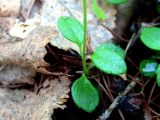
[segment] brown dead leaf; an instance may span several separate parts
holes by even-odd
[[[0,120],[52,120],[51,117],[51,116],[53,113],[55,108],[65,108],[65,105],[61,103],[65,102],[61,100],[63,96],[63,99],[68,98],[68,94],[70,90],[69,88],[70,84],[70,82],[67,76],[61,76],[60,78],[56,79],[49,79],[50,81],[50,86],[46,88],[42,88],[38,94],[31,92],[27,90],[22,90],[15,89],[17,90],[4,89],[0,89],[0,107],[1,105],[0,114]]]

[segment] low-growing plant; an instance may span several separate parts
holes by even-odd
[[[145,60],[142,61],[140,65],[140,70],[143,75],[147,77],[151,78],[155,76],[156,76],[157,83],[160,88],[160,64],[159,64],[155,61],[160,58],[160,54],[159,56],[160,50],[160,28],[156,27],[143,27],[141,30],[140,38],[141,40],[144,44],[145,45],[149,48],[156,51],[157,53],[157,55],[155,55],[149,59]]]
[[[86,8],[87,10],[86,4],[86,0],[83,0],[83,15],[84,19],[83,22],[83,26],[76,18],[69,16],[63,16],[58,19],[58,27],[63,36],[67,39],[74,43],[78,46],[80,55],[82,59],[83,72],[81,76],[81,77],[74,81],[74,82],[71,87],[71,91],[72,97],[76,105],[84,110],[88,112],[92,112],[95,109],[99,102],[99,95],[97,90],[88,79],[87,77],[89,76],[89,71],[88,67],[86,63],[86,48],[87,28],[87,15]],[[104,72],[108,74],[110,74],[117,75],[126,73],[127,67],[124,60],[125,56],[125,53],[123,49],[118,46],[115,45],[110,43],[111,44],[103,44],[99,46],[91,56],[92,63],[99,69]],[[104,19],[105,17],[104,13],[102,11],[97,5],[96,0],[94,0],[93,6],[95,14],[99,11],[103,13],[99,16],[100,19]]]

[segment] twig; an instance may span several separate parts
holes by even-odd
[[[126,57],[126,58],[132,65],[135,69],[139,71],[139,67],[128,57]]]
[[[134,33],[133,34],[130,39],[128,44],[125,50],[125,53],[127,53],[127,52],[132,45],[133,47],[133,45],[138,38],[140,34],[140,29],[138,32]]]
[[[144,120],[152,120],[152,119],[149,107],[147,102],[144,102],[143,106],[144,110],[143,108],[144,114]]]
[[[105,28],[114,36],[123,41],[128,42],[128,41],[120,36],[114,32],[112,30],[102,23],[100,24]]]
[[[132,81],[127,87],[124,91],[125,92],[123,92],[118,95],[110,106],[109,109],[104,112],[97,120],[105,120],[109,118],[112,112],[117,106],[119,103],[118,104],[119,99],[125,95],[136,85],[137,81],[139,81],[139,78],[137,78],[136,81]]]
[[[151,108],[149,108],[151,112],[158,116],[160,116],[160,113],[157,112],[150,107]]]
[[[113,96],[110,92],[110,90],[108,84],[107,84],[105,79],[103,75],[102,74],[102,78],[106,88],[110,96],[112,103],[114,101],[114,97]],[[123,114],[119,108],[118,111],[118,112],[122,120],[125,120],[124,116],[123,115]],[[109,77],[107,76],[108,81],[109,79]]]
[[[156,86],[156,81],[155,81],[153,86],[152,87],[148,100],[148,103],[149,105],[152,98],[152,96]]]
[[[100,82],[99,80],[95,78],[96,81],[101,88],[110,99],[111,101],[112,99],[110,97],[109,93],[107,91],[104,87]]]

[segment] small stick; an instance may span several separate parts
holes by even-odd
[[[100,116],[99,117],[97,120],[105,120],[109,118],[112,112],[117,106],[119,103],[118,102],[121,97],[125,95],[134,87],[136,87],[134,86],[138,83],[136,82],[139,81],[139,78],[137,78],[136,81],[132,81],[126,88],[124,91],[125,92],[120,93],[114,100],[112,104],[110,105],[109,109],[105,110],[105,112]]]
[[[120,36],[114,32],[112,30],[102,23],[100,24],[105,28],[114,36],[123,41],[128,42],[128,41]]]
[[[134,33],[133,34],[130,39],[128,44],[125,50],[125,53],[127,53],[127,52],[132,45],[133,47],[133,45],[138,38],[140,34],[140,29],[138,32]]]
[[[146,102],[144,102],[143,107],[144,107],[143,112],[144,110],[144,120],[152,120],[151,114],[149,108],[148,103]]]
[[[148,103],[149,105],[152,98],[152,96],[156,86],[156,81],[155,81],[152,87],[148,100]]]
[[[110,92],[110,90],[108,84],[107,84],[105,79],[103,75],[102,78],[106,88],[109,92],[108,92],[111,98],[112,103],[114,101],[114,97],[113,96]],[[118,112],[122,120],[125,120],[124,116],[123,115],[123,114],[119,108],[118,111]],[[109,79],[109,77],[107,76],[108,81]]]

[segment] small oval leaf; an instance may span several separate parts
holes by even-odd
[[[96,50],[92,56],[91,57],[93,62],[95,66],[106,73],[113,74],[113,75],[117,75],[121,74],[126,73],[127,68],[125,63],[122,57],[118,54],[114,52],[107,50],[104,49],[100,50]]]
[[[72,97],[76,105],[80,108],[81,108],[87,112],[92,112],[97,106],[99,102],[99,96],[97,91],[93,86],[89,80],[88,80],[84,74],[81,77],[74,82],[71,88]]]
[[[102,44],[95,50],[108,50],[114,52],[118,54],[123,58],[125,58],[125,52],[121,47],[117,46],[116,45],[112,43],[107,43],[109,44]]]
[[[155,50],[160,50],[160,28],[156,27],[145,27],[143,28],[142,28],[140,36],[142,42],[148,47]]]
[[[58,27],[63,36],[67,39],[73,42],[79,46],[83,43],[83,36],[84,34],[83,29],[83,25],[75,18],[73,17],[63,16],[59,18],[58,21]]]
[[[158,87],[160,87],[160,65],[158,65],[158,68],[156,74],[157,72],[157,79],[156,77],[157,81]]]
[[[156,75],[156,71],[158,66],[157,62],[153,61],[155,60],[151,60],[145,59],[147,60],[143,60],[140,64],[140,70],[141,72],[144,76],[152,78],[153,77]]]
[[[109,3],[114,4],[121,4],[129,1],[127,0],[108,0]]]
[[[98,6],[97,1],[98,0],[94,0],[92,5],[92,9],[97,18],[101,20],[105,20],[106,18],[106,16],[103,10]]]

